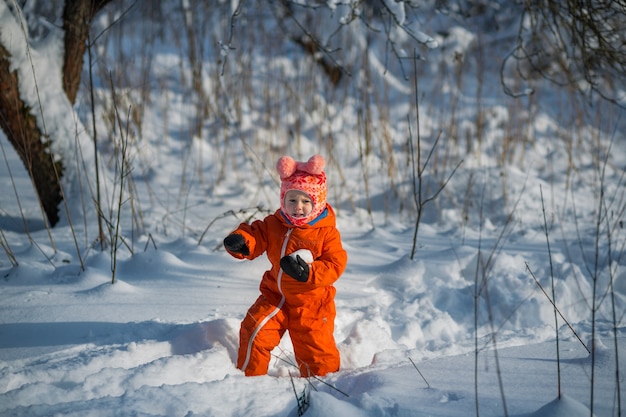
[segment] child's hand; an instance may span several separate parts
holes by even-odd
[[[307,263],[299,256],[301,255],[296,255],[296,259],[288,255],[283,257],[280,261],[280,265],[284,272],[290,276],[298,281],[303,282],[307,282],[309,275],[309,267]]]
[[[229,235],[225,238],[223,242],[226,249],[231,252],[241,254],[245,256],[249,255],[249,249],[245,243],[245,241],[242,235],[235,233]]]

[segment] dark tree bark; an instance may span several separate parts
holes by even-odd
[[[56,224],[59,219],[57,207],[61,199],[60,189],[56,174],[62,176],[63,168],[61,163],[57,161],[56,168],[49,151],[49,142],[41,138],[41,134],[31,110],[21,99],[18,88],[18,79],[16,71],[10,72],[10,54],[0,43],[0,126],[20,157],[29,173],[42,206],[51,225]]]
[[[299,38],[292,37],[292,40],[297,44],[301,46],[305,52],[311,56],[321,67],[330,80],[332,84],[336,87],[340,81],[343,75],[343,70],[341,66],[333,62],[325,55],[319,55],[322,51],[319,45],[312,40],[303,37]]]
[[[80,77],[83,65],[89,32],[93,18],[110,0],[66,0],[63,16],[63,27],[65,35],[64,41],[65,49],[63,76],[63,87],[70,102],[74,104],[80,83]]]
[[[44,138],[36,122],[37,113],[23,102],[20,95],[17,71],[10,72],[11,57],[8,51],[0,43],[0,126],[19,155],[30,175],[41,204],[50,224],[54,226],[59,220],[58,207],[62,200],[61,189],[59,181],[64,172],[63,161],[54,161],[54,157],[50,152],[50,144],[55,138]],[[63,88],[70,102],[74,104],[78,90],[90,27],[93,17],[111,0],[66,0],[63,16],[63,27],[65,31],[64,45],[65,49],[63,75]]]

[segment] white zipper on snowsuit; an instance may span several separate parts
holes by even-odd
[[[282,308],[285,302],[285,297],[281,288],[283,272],[282,268],[279,268],[277,279],[277,283],[278,289],[281,295],[281,299],[279,303],[271,313],[266,316],[263,320],[261,320],[254,330],[248,342],[246,354],[246,358],[242,366],[241,370],[245,372],[249,362],[253,343],[258,333]],[[280,259],[285,256],[286,247],[291,233],[294,229],[289,228],[285,236],[281,250]]]

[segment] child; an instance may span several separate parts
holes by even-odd
[[[280,198],[280,209],[263,219],[249,224],[243,223],[224,240],[224,246],[231,255],[239,259],[254,259],[265,252],[271,264],[271,269],[265,272],[260,283],[261,294],[248,311],[241,324],[237,366],[248,376],[267,374],[272,349],[278,345],[285,331],[289,331],[301,376],[322,375],[339,370],[340,359],[333,335],[335,314],[334,298],[336,290],[333,284],[344,271],[348,257],[342,246],[339,232],[336,227],[334,210],[327,204],[326,176],[324,172],[325,160],[321,155],[315,155],[306,162],[298,162],[287,156],[281,157],[276,166],[281,179]]]

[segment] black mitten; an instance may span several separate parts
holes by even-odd
[[[293,278],[301,282],[307,282],[309,275],[309,266],[299,255],[295,255],[297,259],[294,259],[290,256],[284,256],[280,261],[280,265],[284,272]]]
[[[236,233],[232,233],[225,238],[223,242],[225,248],[231,252],[241,254],[245,256],[249,255],[249,249],[246,244],[243,236]]]

